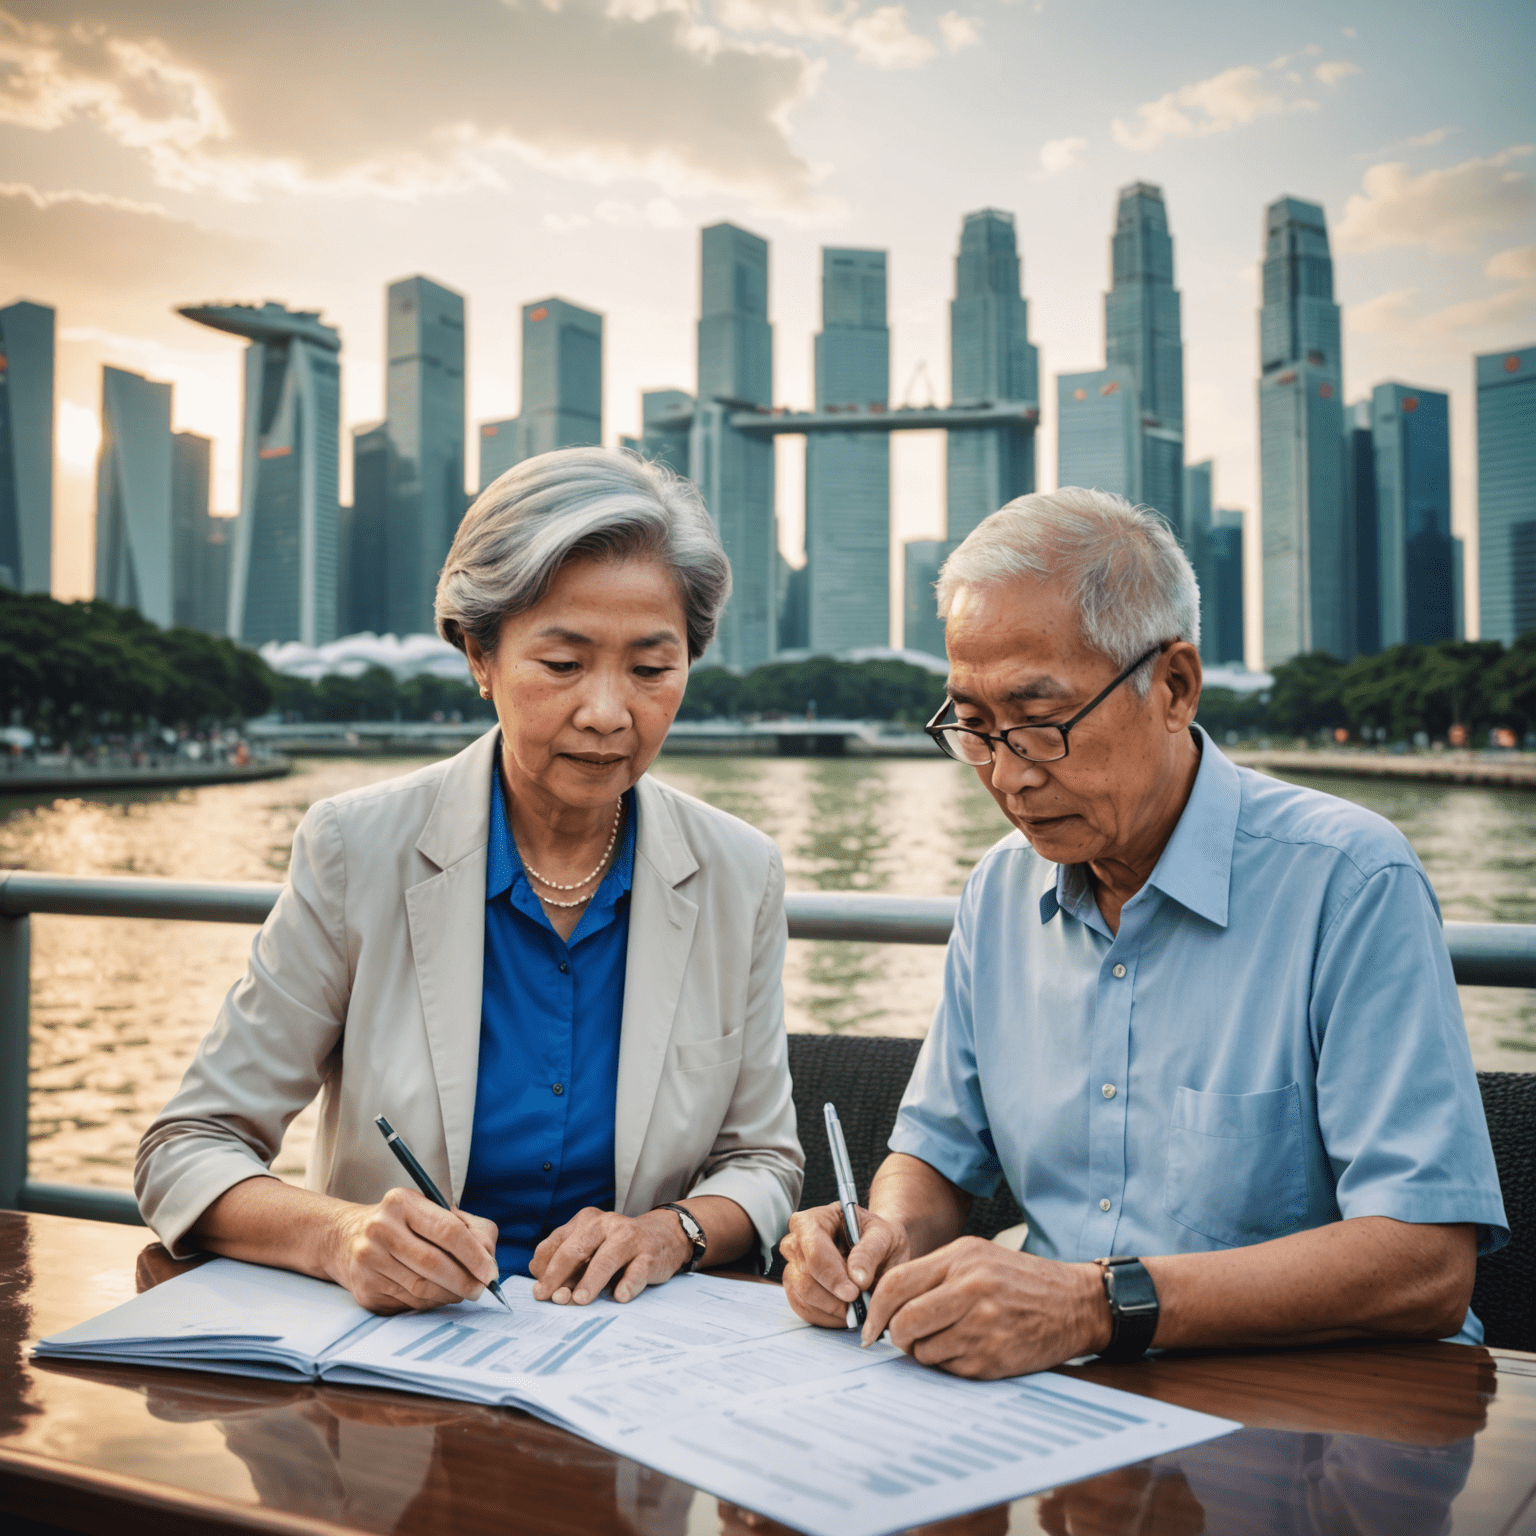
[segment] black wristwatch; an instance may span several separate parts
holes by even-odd
[[[675,1203],[668,1203],[658,1208],[672,1211],[676,1214],[686,1236],[692,1244],[692,1252],[688,1263],[679,1273],[691,1274],[695,1272],[707,1249],[707,1237],[701,1225],[686,1207]]]
[[[1160,1308],[1154,1281],[1138,1257],[1100,1257],[1096,1262],[1101,1266],[1104,1288],[1111,1312],[1113,1329],[1110,1343],[1098,1357],[1111,1363],[1125,1363],[1141,1358],[1149,1347],[1157,1329]]]

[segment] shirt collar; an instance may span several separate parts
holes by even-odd
[[[490,799],[490,813],[487,867],[486,900],[491,900],[510,890],[519,879],[528,884],[523,862],[510,831],[498,770],[493,772]],[[636,841],[636,798],[631,791],[623,832],[614,863],[605,876],[594,899],[594,905],[612,906],[632,885]]]
[[[1224,928],[1227,924],[1233,850],[1241,805],[1241,783],[1237,769],[1197,724],[1192,727],[1202,751],[1200,766],[1186,806],[1147,883],[1191,911]],[[1077,865],[1058,865],[1053,882],[1041,895],[1039,905],[1042,925],[1062,910],[1081,918],[1093,898],[1085,866]]]

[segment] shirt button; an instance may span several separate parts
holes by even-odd
[[[1113,968],[1112,974],[1118,979],[1126,977],[1126,966],[1122,963],[1117,963]]]
[[[1117,1092],[1115,1085],[1106,1082],[1101,1090],[1103,1096],[1106,1100],[1114,1098]]]
[[[559,1083],[555,1083],[552,1088],[552,1091],[555,1096],[561,1096],[564,1092],[563,1084]]]
[[[1108,1198],[1100,1199],[1099,1205],[1100,1211],[1108,1212],[1111,1208],[1111,1202]]]
[[[552,1167],[552,1163],[547,1161],[542,1164],[542,1169],[546,1172],[551,1171]]]
[[[559,962],[558,968],[561,973],[568,973],[570,968],[568,962],[563,960]]]

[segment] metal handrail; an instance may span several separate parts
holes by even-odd
[[[33,1181],[27,1179],[30,913],[216,922],[258,925],[268,917],[283,887],[276,883],[183,881],[142,877],[73,876],[25,871],[0,871],[0,1206],[137,1224],[141,1221],[134,1197],[124,1192]],[[802,892],[785,895],[789,934],[794,939],[942,945],[949,940],[959,903],[956,897],[915,897],[856,892]],[[1536,925],[1447,923],[1443,928],[1458,984],[1536,988]]]

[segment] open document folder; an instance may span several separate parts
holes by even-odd
[[[523,1409],[646,1465],[816,1536],[875,1536],[1001,1502],[1211,1439],[1239,1427],[1233,1423],[1049,1372],[990,1383],[964,1381],[918,1365],[886,1343],[860,1350],[856,1334],[813,1329],[794,1316],[778,1288],[684,1275],[622,1306],[604,1297],[582,1309],[534,1302],[526,1277],[503,1282],[510,1310],[477,1302],[389,1318],[375,1317],[334,1284],[220,1258],[35,1346],[38,1358],[177,1366],[283,1379],[314,1379],[394,1388]]]

